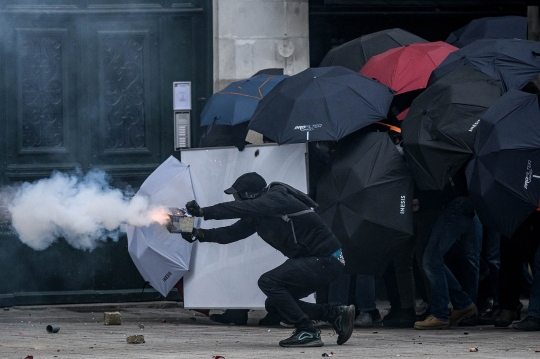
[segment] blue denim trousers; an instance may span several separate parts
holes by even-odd
[[[528,315],[540,319],[540,244],[536,251],[534,262],[534,274],[531,289],[528,309],[527,312]]]
[[[356,275],[356,289],[354,295],[355,299],[355,303],[349,303],[349,294],[351,278],[351,274],[342,274],[332,282],[329,286],[328,303],[339,303],[343,305],[348,304],[354,304],[356,308],[357,312],[364,312],[376,309],[375,277],[371,275]]]
[[[449,315],[448,304],[452,303],[453,308],[458,310],[463,309],[473,303],[473,301],[444,262],[444,256],[456,242],[467,243],[478,243],[478,231],[475,225],[474,214],[470,202],[460,197],[445,205],[434,226],[423,256],[423,267],[429,280],[431,297],[430,307],[432,316],[443,321],[448,321]]]
[[[482,245],[482,224],[476,215],[473,219],[473,224],[476,234],[474,237],[471,232],[460,236],[455,242],[451,251],[452,257],[451,259],[452,263],[447,263],[447,265],[461,285],[464,292],[468,294],[471,300],[476,304],[478,296],[478,288],[480,273],[480,257]],[[449,260],[448,255],[444,260]]]

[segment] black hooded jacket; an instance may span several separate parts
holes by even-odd
[[[295,245],[291,224],[282,219],[281,215],[294,213],[309,209],[309,207],[288,193],[284,186],[276,185],[268,189],[266,193],[254,199],[249,200],[226,202],[203,208],[204,220],[214,219],[218,220],[240,218],[237,222],[230,226],[203,230],[204,238],[200,242],[211,242],[223,244],[231,243],[248,237],[256,232],[266,242],[289,258],[294,258],[310,256],[325,257],[330,255],[341,248],[341,244],[331,231],[314,211],[291,218],[294,224],[294,228],[298,244]]]

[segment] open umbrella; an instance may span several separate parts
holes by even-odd
[[[318,213],[342,243],[347,272],[361,274],[381,274],[385,269],[389,250],[401,241],[407,239],[413,234],[412,219],[413,180],[402,157],[386,133],[366,132],[352,135],[338,151],[329,171],[322,175],[318,183],[317,199],[319,204]]]
[[[451,33],[445,41],[454,46],[461,48],[477,40],[484,39],[527,39],[527,29],[528,21],[527,17],[521,16],[502,16],[500,17],[486,17],[472,20],[470,23]]]
[[[255,110],[259,102],[271,89],[288,76],[282,75],[259,74],[248,79],[234,82],[229,85],[222,90],[212,95],[203,108],[201,115],[201,126],[206,126],[214,124],[229,125],[236,125],[243,122],[249,121]]]
[[[336,47],[332,49],[328,52],[320,63],[319,67],[342,66],[352,70],[358,72],[371,57],[381,54],[388,50],[402,46],[417,43],[423,43],[428,41],[424,39],[406,31],[398,28],[393,28],[365,35]]]
[[[532,79],[540,73],[540,42],[514,39],[502,39],[498,40],[478,40],[450,54],[432,73],[428,83],[428,87],[446,74],[454,69],[463,65],[466,65],[498,79],[501,81],[501,87],[504,93],[513,88],[520,89]]]
[[[336,141],[348,134],[375,122],[385,119],[393,96],[393,91],[376,81],[365,77],[344,67],[310,68],[284,80],[271,90],[260,102],[249,124],[248,128],[264,135],[279,144],[290,143],[300,143],[308,141]]]
[[[466,66],[462,66],[443,77],[415,99],[402,125],[403,144],[405,157],[418,188],[422,190],[441,190],[449,183],[449,179],[465,164],[473,153],[475,135],[480,116],[494,103],[500,98],[500,85],[498,80]]]
[[[275,75],[273,76],[280,75],[284,75],[284,69],[282,68],[268,68],[257,71],[252,77],[252,78],[259,75],[263,74],[270,75]]]
[[[386,52],[371,58],[359,72],[366,77],[374,78],[396,91],[396,98],[409,92],[425,89],[432,71],[451,53],[458,48],[439,41],[437,42],[421,43],[404,46],[386,51]],[[396,116],[398,120],[403,120],[406,114],[406,110],[410,105],[410,101]]]
[[[470,195],[480,220],[486,226],[510,238],[514,232],[524,220],[540,206],[540,112],[538,95],[526,93],[513,89],[502,96],[481,118],[475,141],[475,155],[466,168],[466,173]]]
[[[164,225],[155,224],[147,227],[139,227],[127,226],[128,251],[135,265],[144,279],[149,282],[151,286],[165,297],[189,269],[192,245],[182,239],[180,234],[171,234]],[[194,199],[194,194],[189,167],[171,156],[156,169],[143,183],[136,195],[148,197],[151,204],[175,208],[183,206],[186,202]]]

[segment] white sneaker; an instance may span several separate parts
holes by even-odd
[[[331,326],[331,323],[327,322],[329,321],[318,320],[314,320],[313,323],[315,328],[318,328]]]
[[[370,313],[366,312],[360,312],[356,318],[354,322],[355,327],[356,326],[363,327],[367,327],[372,325],[373,323],[372,317]]]

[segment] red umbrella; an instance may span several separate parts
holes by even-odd
[[[373,78],[386,85],[396,91],[396,96],[412,91],[425,89],[432,71],[452,52],[458,50],[458,48],[441,41],[436,42],[422,43],[413,44],[389,50],[379,55],[373,56],[361,69],[359,73],[367,77]],[[397,118],[403,120],[408,110],[410,103],[401,110]]]

